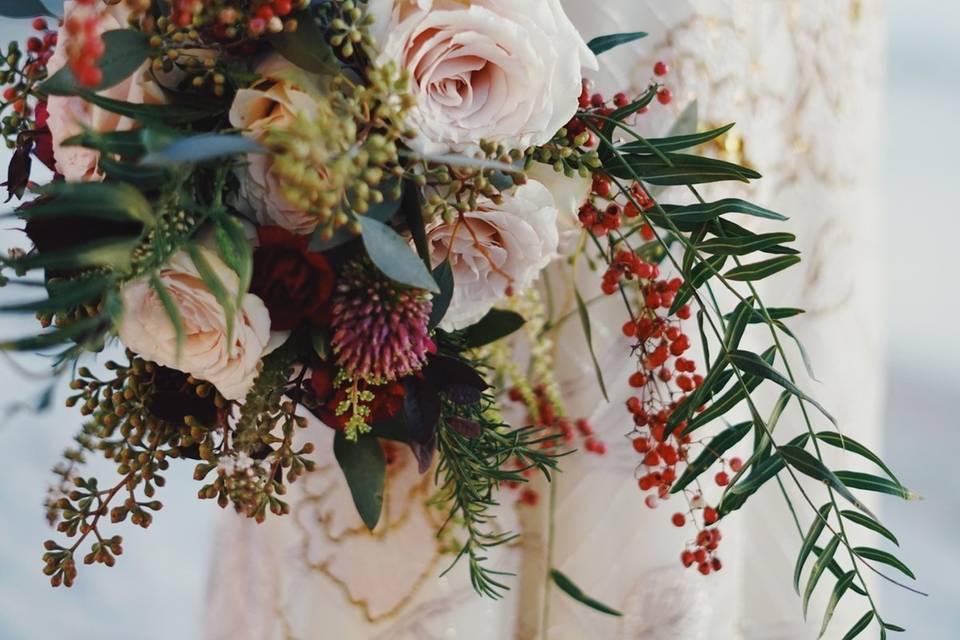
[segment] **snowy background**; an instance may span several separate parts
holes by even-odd
[[[887,457],[896,460],[900,478],[926,498],[918,504],[884,500],[884,519],[900,537],[903,558],[917,573],[922,587],[933,595],[923,598],[883,588],[883,609],[892,621],[908,625],[907,639],[944,640],[956,638],[960,620],[959,546],[954,535],[960,522],[960,467],[955,458],[960,448],[960,427],[955,404],[960,392],[960,340],[950,326],[960,313],[954,243],[960,232],[960,216],[954,194],[960,138],[960,3],[937,0],[889,0],[888,84],[886,97],[885,210],[877,219],[889,238],[885,278],[887,289],[889,392],[887,398],[886,433]],[[163,494],[166,504],[148,533],[124,528],[126,552],[114,569],[87,568],[72,591],[51,589],[40,571],[40,541],[50,536],[41,507],[50,467],[79,423],[76,413],[62,408],[62,393],[51,411],[40,416],[6,415],[5,408],[34,400],[43,390],[41,360],[19,360],[20,368],[0,360],[0,582],[0,640],[34,640],[67,634],[75,640],[196,638],[204,592],[204,574],[208,555],[216,550],[212,524],[218,508],[194,499],[196,485],[190,477],[190,465],[176,467]],[[18,336],[34,328],[28,319],[0,317],[0,337]],[[22,34],[28,23],[0,20],[0,42]],[[22,243],[19,233],[1,230],[0,249]],[[919,226],[932,232],[921,238],[915,231]]]

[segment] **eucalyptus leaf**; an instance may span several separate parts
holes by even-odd
[[[387,225],[367,216],[361,216],[362,236],[364,245],[371,260],[384,275],[399,283],[436,293],[440,293],[439,287],[423,263],[403,238]]]
[[[293,31],[285,31],[275,34],[268,35],[269,42],[282,56],[300,68],[312,73],[328,75],[335,75],[339,73],[340,69],[333,51],[328,43],[328,39],[309,11],[296,12],[292,17],[297,21],[297,28]]]
[[[237,134],[205,133],[179,139],[165,147],[149,153],[140,160],[140,164],[146,166],[169,166],[188,163],[198,163],[241,154],[260,154],[267,153],[267,149],[253,139]]]
[[[550,575],[552,580],[562,591],[575,600],[597,611],[616,617],[622,617],[622,613],[585,594],[572,580],[558,570],[551,568]]]
[[[333,236],[327,239],[323,239],[323,229],[317,229],[310,240],[309,249],[313,251],[325,252],[359,238],[356,234],[352,232],[348,225],[334,232]],[[400,208],[401,200],[385,197],[383,202],[371,205],[364,217],[387,223],[394,217]],[[388,187],[383,191],[389,191]]]
[[[349,486],[354,503],[362,520],[369,530],[373,530],[378,524],[382,511],[386,470],[386,460],[378,439],[371,436],[362,436],[355,442],[348,441],[343,432],[338,431],[334,438],[334,454]]]

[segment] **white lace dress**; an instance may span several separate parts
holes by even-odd
[[[624,612],[622,619],[599,615],[546,585],[545,506],[516,508],[506,496],[502,526],[524,532],[521,542],[493,557],[498,567],[517,572],[512,591],[499,603],[474,596],[463,566],[438,579],[449,560],[434,537],[439,515],[426,506],[431,477],[421,477],[403,450],[390,473],[383,523],[373,535],[364,531],[328,445],[333,433],[320,426],[311,433],[321,457],[320,470],[293,487],[293,515],[258,525],[228,516],[214,542],[206,635],[211,640],[337,639],[448,640],[622,638],[626,639],[715,638],[799,639],[816,636],[802,621],[799,602],[791,588],[792,562],[800,542],[779,491],[769,486],[723,526],[723,571],[706,578],[679,565],[683,536],[669,523],[669,511],[646,509],[634,479],[635,453],[620,436],[628,430],[625,346],[617,335],[621,320],[616,307],[594,309],[595,338],[611,388],[611,404],[600,398],[577,326],[566,327],[558,340],[557,365],[571,414],[589,416],[609,448],[605,457],[579,455],[566,459],[557,486],[553,563],[590,594]],[[876,0],[565,0],[567,10],[586,37],[627,30],[649,31],[649,38],[603,56],[599,87],[606,92],[646,86],[655,60],[667,60],[675,99],[671,107],[652,109],[643,128],[662,134],[685,106],[696,99],[701,127],[738,122],[717,152],[761,170],[765,178],[737,194],[724,184],[709,194],[742,195],[789,215],[805,261],[760,292],[769,306],[802,306],[809,311],[790,325],[804,341],[820,382],[801,380],[839,419],[845,433],[872,444],[877,442],[882,381],[878,227],[877,163],[881,66],[881,4]],[[800,429],[796,415],[788,412],[779,429]],[[794,370],[804,371],[797,354]]]

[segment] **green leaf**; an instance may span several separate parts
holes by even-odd
[[[40,0],[0,0],[0,16],[11,18],[32,18],[38,16],[58,17],[58,15],[50,10],[46,4]]]
[[[842,640],[852,640],[868,627],[874,617],[874,613],[872,610],[865,613],[844,636]]]
[[[748,324],[749,319],[754,307],[754,300],[752,296],[739,302],[733,313],[726,329],[723,341],[724,347],[728,350],[734,350],[738,347]]]
[[[237,134],[205,133],[179,139],[162,148],[147,154],[139,161],[142,166],[163,167],[191,163],[199,163],[230,156],[242,154],[264,154],[268,150],[253,139]]]
[[[693,267],[692,271],[676,295],[668,314],[673,315],[694,296],[695,291],[718,273],[727,260],[727,256],[720,255],[713,256],[697,264]]]
[[[612,34],[596,37],[589,41],[587,45],[595,55],[599,55],[614,48],[646,37],[648,33],[642,32],[626,32],[624,33]]]
[[[686,435],[693,432],[730,411],[760,385],[764,378],[748,374],[743,376],[743,384],[737,383],[719,398],[715,400],[701,413],[690,419],[682,434]],[[776,347],[771,347],[760,356],[767,362],[772,364],[776,356]]]
[[[738,266],[729,270],[724,274],[727,279],[738,281],[757,281],[766,278],[786,269],[800,262],[801,258],[797,255],[784,255],[749,264]]]
[[[688,465],[681,477],[676,481],[671,489],[671,493],[676,493],[682,490],[703,473],[728,450],[742,440],[750,430],[753,422],[745,422],[727,428],[711,440],[696,459]]]
[[[805,310],[797,308],[775,308],[767,307],[766,311],[772,321],[787,319],[805,313]],[[768,321],[762,310],[756,309],[749,319],[750,324],[764,324]],[[725,319],[729,320],[733,314],[725,314]]]
[[[292,17],[297,20],[297,30],[290,32],[286,31],[276,34],[270,34],[267,39],[282,56],[300,68],[312,73],[328,75],[334,75],[339,73],[339,66],[326,36],[309,11],[296,12]]]
[[[875,520],[859,512],[850,510],[844,510],[840,512],[842,516],[851,521],[875,532],[886,538],[899,547],[899,542],[892,532]]]
[[[795,589],[799,595],[800,580],[804,564],[815,546],[817,541],[825,527],[827,518],[832,507],[832,503],[827,503],[818,509],[818,515],[812,522],[804,539],[795,564],[794,571],[794,585]]]
[[[166,287],[160,279],[158,275],[155,273],[150,275],[150,284],[158,296],[175,332],[176,340],[176,360],[179,361],[185,339],[185,330],[182,316],[176,303]]]
[[[865,560],[869,560],[879,562],[895,568],[911,578],[915,580],[916,578],[914,574],[907,565],[891,554],[885,551],[868,547],[856,547],[852,550],[857,556]]]
[[[227,349],[232,352],[233,339],[237,309],[235,301],[204,254],[204,250],[193,244],[187,245],[187,251],[196,267],[201,279],[223,309],[226,322],[227,344],[231,346]],[[228,356],[233,354],[228,352]]]
[[[429,271],[403,238],[387,225],[367,216],[360,216],[363,242],[368,254],[373,262],[384,275],[399,283],[437,293],[441,292]]]
[[[895,483],[902,486],[900,482],[880,457],[865,446],[849,437],[845,436],[836,432],[828,431],[824,431],[816,434],[817,439],[831,446],[845,450],[865,458],[871,461],[883,470],[890,478]]]
[[[806,617],[810,599],[820,578],[829,563],[832,559],[840,543],[839,537],[834,536],[824,549],[813,566],[805,588],[802,599],[803,616]]]
[[[624,179],[641,180],[653,185],[666,186],[699,184],[731,180],[745,182],[762,177],[756,171],[727,162],[706,157],[682,154],[664,154],[669,164],[657,156],[637,155],[616,156],[604,164],[605,171],[615,177]]]
[[[601,369],[594,349],[591,322],[588,310],[578,289],[574,286],[575,299],[576,299],[578,315],[580,320],[582,329],[588,348],[599,386],[605,399],[609,402],[609,398]]]
[[[553,581],[561,590],[572,598],[585,605],[595,610],[612,616],[621,617],[622,613],[588,596],[569,578],[558,570],[551,569],[550,574]]]
[[[147,226],[154,226],[156,221],[152,207],[140,191],[130,185],[122,183],[80,182],[63,182],[52,183],[37,190],[39,194],[51,197],[29,208],[18,211],[14,215],[27,219],[38,219],[65,216],[90,217],[121,222],[139,222]]]
[[[714,220],[723,215],[737,213],[754,217],[782,221],[788,220],[785,216],[771,210],[760,207],[742,199],[734,198],[727,198],[715,202],[686,205],[661,205],[670,220],[677,224],[707,222]],[[703,244],[707,245],[719,241],[739,241],[741,238],[718,238]],[[644,214],[656,223],[657,214],[654,210]]]
[[[386,467],[386,460],[378,439],[371,436],[361,437],[355,442],[348,441],[343,432],[338,431],[334,439],[334,454],[343,472],[359,514],[367,528],[372,531],[378,524],[382,512]]]
[[[776,383],[802,400],[808,402],[814,406],[836,426],[836,419],[819,403],[804,393],[790,380],[778,372],[769,364],[754,353],[739,350],[729,353],[727,356],[731,363],[746,373],[761,376]]]
[[[323,229],[318,228],[312,237],[309,246],[309,250],[325,252],[354,240],[359,237],[350,230],[348,225],[337,230],[330,239],[323,240]],[[401,200],[392,198],[386,194],[383,202],[371,205],[364,217],[386,223],[391,220],[400,208]],[[386,187],[383,191],[390,191]]]
[[[153,51],[150,45],[150,37],[145,33],[126,28],[104,32],[102,36],[105,47],[104,55],[96,62],[103,75],[103,80],[93,91],[102,91],[120,83],[128,78],[141,67]],[[69,66],[65,66],[41,84],[37,89],[49,95],[72,95],[85,90],[80,88]]]
[[[844,471],[836,471],[835,474],[841,481],[846,486],[853,489],[857,489],[883,493],[900,497],[906,500],[916,500],[921,499],[920,495],[899,484],[891,481],[884,478],[865,473],[854,471]]]
[[[237,273],[239,280],[239,284],[235,303],[237,310],[242,307],[243,300],[250,286],[253,274],[253,250],[242,225],[235,217],[222,214],[215,216],[215,236],[220,254],[227,266]]]
[[[729,491],[730,494],[737,495],[749,495],[753,493],[769,480],[779,473],[785,467],[783,459],[773,456],[766,459],[754,466],[753,471],[742,481],[733,486]]]
[[[70,323],[63,327],[42,333],[18,339],[0,342],[0,351],[33,351],[45,349],[49,347],[76,340],[92,332],[104,331],[108,326],[101,317],[88,317]]]
[[[510,335],[521,328],[526,322],[522,316],[512,311],[497,309],[493,309],[475,324],[467,328],[464,332],[464,341],[467,348],[478,348],[493,343]]]
[[[43,253],[31,253],[19,259],[9,261],[9,263],[19,269],[27,270],[43,268],[48,269],[75,269],[94,266],[108,267],[125,274],[132,264],[132,252],[140,246],[140,238],[113,238],[102,239],[62,251]]]
[[[635,141],[623,144],[617,147],[618,151],[625,154],[636,154],[651,153],[651,146],[664,153],[695,147],[708,142],[724,134],[736,125],[732,123],[722,127],[703,132],[668,136],[663,138],[651,138],[641,141]]]
[[[823,637],[830,622],[837,606],[856,576],[856,572],[852,570],[843,575],[836,584],[826,608],[820,631],[818,637]]]
[[[455,285],[452,267],[448,261],[443,261],[433,272],[433,277],[440,289],[440,293],[434,296],[432,309],[428,326],[432,329],[441,323],[451,303]]]
[[[888,622],[884,622],[883,625],[884,629],[896,632],[904,632],[907,630],[902,627]]]
[[[852,504],[865,513],[876,519],[874,515],[864,503],[855,497],[845,484],[828,468],[821,461],[801,447],[790,445],[785,445],[778,448],[777,452],[791,467],[804,474],[828,484]]]
[[[778,233],[768,233],[749,236],[714,238],[701,243],[698,249],[704,253],[742,256],[759,251],[784,243],[793,241],[797,238],[794,234],[780,232]]]
[[[116,283],[112,277],[90,277],[81,279],[73,279],[48,285],[49,295],[44,299],[30,302],[9,304],[0,306],[0,313],[39,312],[55,312],[67,310],[96,301],[103,293]]]
[[[201,107],[178,104],[152,104],[134,103],[112,99],[91,91],[79,90],[75,92],[87,102],[116,114],[128,117],[142,123],[153,123],[157,122],[175,124],[189,123],[207,118],[223,111],[223,107]]]

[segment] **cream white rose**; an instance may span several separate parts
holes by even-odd
[[[133,129],[136,124],[133,120],[92,105],[78,96],[50,96],[47,103],[49,115],[47,123],[51,133],[56,170],[69,181],[96,181],[104,179],[99,167],[99,152],[79,146],[63,146],[64,140],[81,133],[86,129],[103,133]],[[161,104],[166,100],[159,86],[145,75],[148,63],[145,64],[122,82],[101,92],[104,97],[135,103]],[[94,10],[98,12],[97,30],[101,33],[112,30],[127,28],[130,11],[124,3],[109,5],[98,3],[96,9],[82,7],[72,0],[68,0],[64,5],[64,25],[77,10]],[[66,46],[71,37],[62,25],[58,34],[58,44],[48,64],[48,73],[52,75],[67,65]]]
[[[552,166],[535,161],[526,172],[527,177],[544,185],[552,195],[558,212],[557,223],[560,238],[558,251],[563,256],[573,255],[581,235],[583,227],[579,221],[578,214],[581,207],[589,198],[592,188],[592,177],[585,178],[576,173],[568,178],[564,173],[555,171]]]
[[[267,352],[270,339],[270,316],[262,300],[253,294],[247,293],[234,321],[232,344],[228,344],[226,315],[213,294],[204,284],[194,263],[186,252],[179,252],[158,275],[180,312],[186,335],[178,360],[176,331],[156,291],[146,279],[133,281],[122,288],[123,315],[119,333],[120,340],[126,347],[145,358],[182,371],[213,384],[224,397],[230,400],[243,400],[255,380],[261,358]],[[236,295],[239,285],[239,278],[212,250],[200,250],[230,294]]]
[[[229,114],[231,125],[244,130],[245,134],[256,139],[262,138],[269,128],[282,128],[291,124],[298,113],[314,113],[318,106],[305,84],[308,79],[292,64],[277,54],[272,54],[255,69],[263,79],[252,87],[238,91]],[[318,224],[316,217],[290,204],[282,195],[279,182],[271,173],[272,157],[264,154],[249,154],[247,165],[238,170],[240,185],[239,192],[232,204],[242,212],[255,216],[259,224],[279,226],[296,234],[310,234]]]
[[[369,10],[374,19],[373,33],[381,53],[379,62],[393,61],[411,74],[411,89],[417,101],[408,124],[420,134],[408,144],[424,153],[471,152],[482,138],[520,149],[545,143],[577,112],[583,69],[597,69],[597,62],[557,0],[370,0]]]
[[[441,326],[447,330],[464,328],[479,320],[498,302],[504,299],[510,291],[519,292],[533,284],[542,269],[558,255],[557,210],[550,192],[541,183],[530,181],[504,197],[502,204],[497,205],[488,200],[482,200],[478,210],[467,213],[449,223],[440,221],[428,226],[427,233],[432,261],[435,267],[448,258],[454,273],[454,291],[452,301]]]

